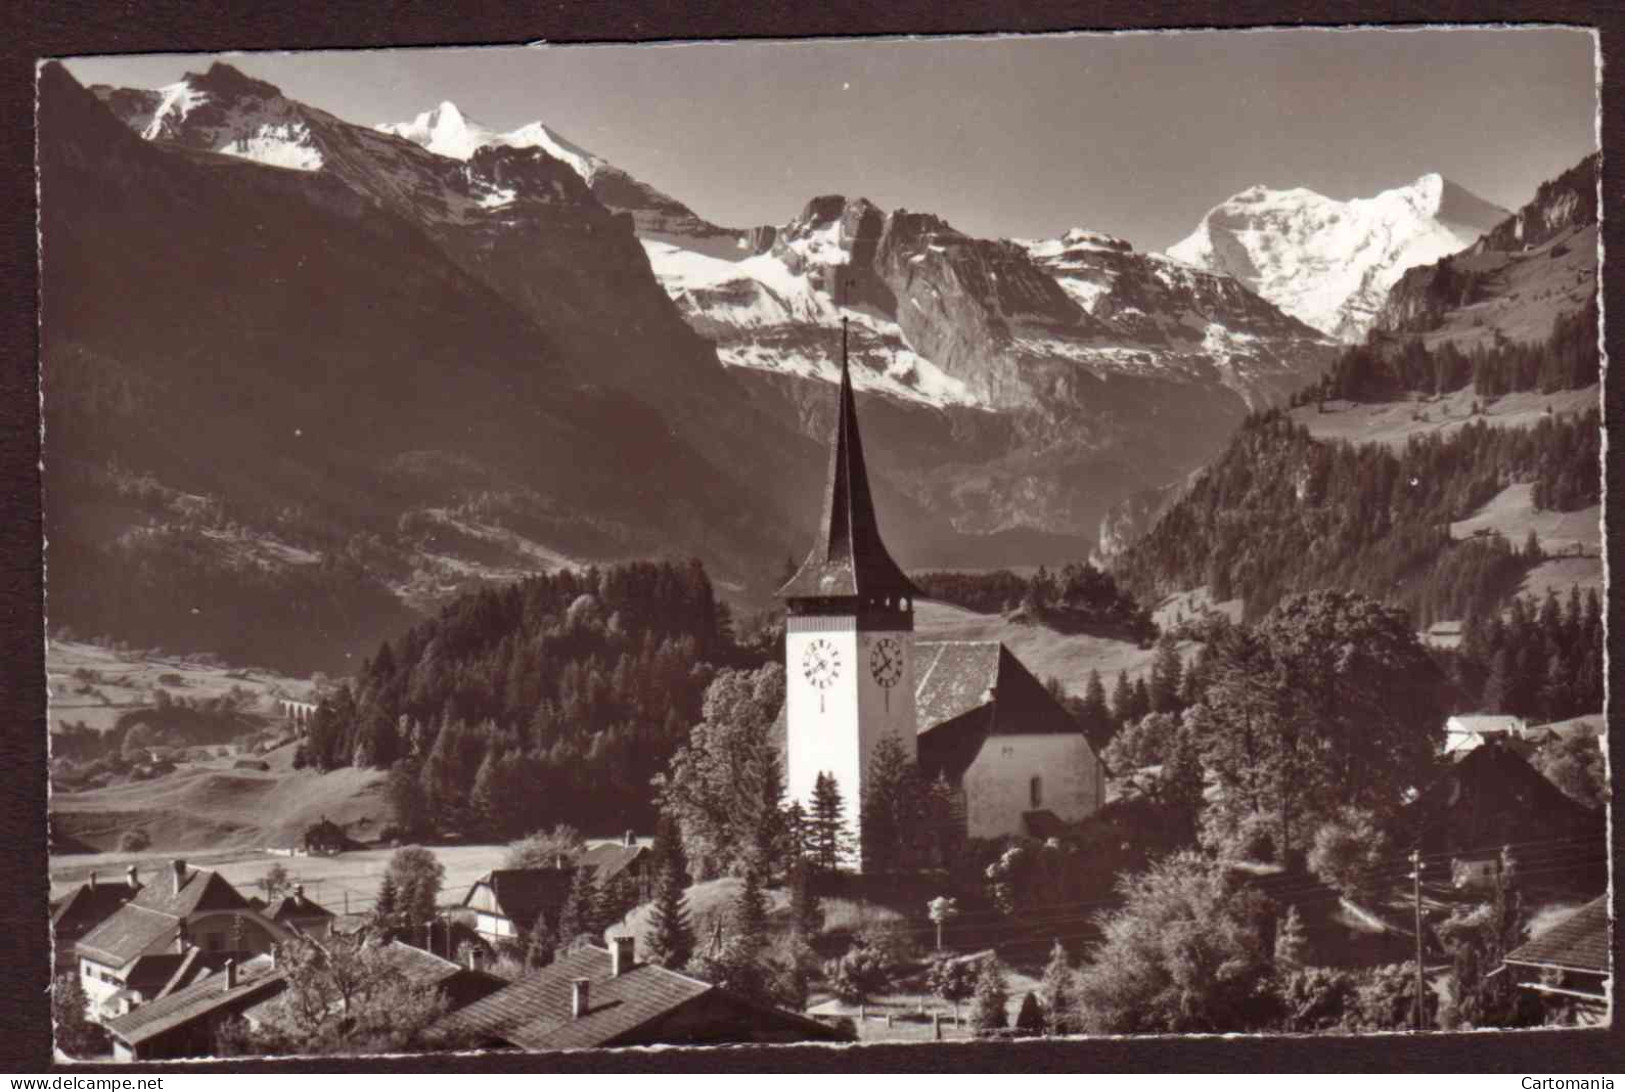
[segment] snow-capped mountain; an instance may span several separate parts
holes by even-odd
[[[935,216],[904,211],[885,213],[864,199],[817,197],[794,221],[751,233],[747,256],[734,260],[701,254],[673,242],[643,239],[655,273],[693,328],[717,344],[720,360],[732,366],[834,380],[838,346],[827,332],[842,314],[851,319],[857,385],[923,403],[1009,410],[1077,403],[1081,379],[1129,378],[1223,385],[1249,405],[1263,404],[1297,386],[1326,348],[1327,340],[1225,276],[1208,273],[1160,256],[1138,254],[1124,241],[1078,229],[1051,241],[983,240],[966,236]]]
[[[1275,190],[1259,185],[1240,192],[1209,211],[1192,234],[1167,250],[1168,256],[1202,268],[1231,275],[1287,313],[1322,331],[1349,342],[1359,340],[1371,325],[1390,288],[1406,270],[1467,248],[1509,213],[1432,172],[1410,184],[1369,197],[1340,202],[1304,188]]]
[[[468,161],[481,149],[493,147],[539,148],[573,168],[598,200],[610,210],[631,213],[640,235],[676,234],[695,240],[709,240],[712,250],[731,246],[738,232],[708,223],[679,201],[646,184],[576,144],[538,120],[502,133],[466,116],[455,103],[446,101],[406,122],[379,124],[376,130],[405,138],[438,155]]]
[[[1531,200],[1463,251],[1409,270],[1391,287],[1373,328],[1402,336],[1422,336],[1432,345],[1446,340],[1465,350],[1503,340],[1538,343],[1550,334],[1554,322],[1593,303],[1597,292],[1598,180],[1601,154],[1593,154],[1556,178],[1542,183]]]

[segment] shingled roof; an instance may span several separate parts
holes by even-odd
[[[627,845],[622,842],[606,842],[590,847],[577,854],[575,861],[578,866],[592,869],[595,882],[602,884],[634,865],[649,852],[647,847],[639,845]]]
[[[115,882],[87,882],[76,886],[54,906],[51,917],[54,939],[59,946],[69,947],[119,910],[122,905],[136,894],[139,889],[123,881]]]
[[[461,904],[467,907],[481,885],[489,886],[498,911],[522,928],[530,928],[544,910],[551,914],[557,913],[567,899],[574,875],[574,868],[507,869],[494,870],[474,881]]]
[[[224,1007],[235,1008],[249,1004],[280,991],[285,985],[285,974],[273,966],[269,958],[262,957],[245,963],[238,971],[236,984],[228,989],[223,972],[212,973],[183,988],[106,1021],[107,1028],[116,1037],[132,1047],[195,1020],[206,1017]]]
[[[531,1050],[566,1049],[615,1045],[642,1026],[709,992],[714,986],[651,964],[641,964],[617,977],[612,975],[612,960],[608,951],[589,946],[566,953],[549,966],[533,971],[490,996],[442,1019],[444,1029]],[[578,1018],[573,1015],[573,980],[580,978],[591,980],[589,1012]]]
[[[163,870],[141,889],[139,893],[77,943],[77,950],[100,962],[113,966],[122,966],[154,944],[167,939],[166,934],[178,933],[184,921],[195,913],[223,910],[251,910],[250,905],[227,880],[212,870],[189,868],[180,860]]]
[[[1610,923],[1607,896],[1602,896],[1581,907],[1537,937],[1513,950],[1505,958],[1506,963],[1545,968],[1558,968],[1577,972],[1607,975],[1610,971]]]
[[[917,597],[918,590],[891,557],[881,538],[865,464],[846,349],[845,325],[843,321],[841,377],[835,428],[818,537],[798,571],[777,593],[780,598]]]
[[[1401,829],[1411,832],[1418,848],[1427,853],[1496,853],[1503,845],[1562,839],[1598,846],[1599,864],[1603,855],[1604,820],[1602,813],[1587,808],[1568,797],[1511,748],[1492,738],[1464,755],[1400,812]]]
[[[330,918],[334,917],[333,912],[305,896],[301,887],[296,887],[294,890],[282,896],[264,908],[263,913],[272,920],[280,923],[290,919]]]

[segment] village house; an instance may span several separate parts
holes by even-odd
[[[82,984],[95,1012],[115,1014],[152,999],[166,987],[194,948],[205,958],[262,954],[285,935],[284,929],[259,913],[228,881],[212,870],[191,868],[178,858],[145,885],[132,870],[130,881],[139,887],[135,895],[77,942],[75,948]],[[187,965],[196,967],[197,956]]]
[[[1539,842],[1548,847],[1563,845],[1604,845],[1605,827],[1603,815],[1572,800],[1529,764],[1510,741],[1492,737],[1459,755],[1436,781],[1402,809],[1400,828],[1411,833],[1414,847],[1436,860],[1449,858],[1453,885],[1465,889],[1486,888],[1494,883],[1503,846]],[[1546,878],[1580,887],[1607,884],[1600,853],[1595,861],[1582,854],[1567,854],[1562,869],[1543,868]]]
[[[623,875],[634,884],[640,903],[652,898],[653,877],[649,847],[638,844],[634,831],[628,831],[621,840],[601,842],[583,849],[572,858],[560,858],[552,868],[494,870],[474,880],[458,908],[481,941],[492,947],[506,941],[513,941],[530,932],[543,912],[554,925],[569,893],[577,867],[589,869],[599,890]]]
[[[861,870],[866,860],[856,814],[868,788],[870,764],[881,740],[894,739],[927,777],[946,777],[968,836],[1045,835],[1090,816],[1104,804],[1104,768],[1081,727],[1014,656],[998,642],[931,642],[915,640],[913,604],[920,594],[883,545],[868,479],[843,337],[842,375],[818,536],[800,568],[777,593],[786,601],[786,701],[776,729],[785,760],[787,797],[808,809],[819,776],[833,777],[847,806],[848,835]]]
[[[91,871],[87,881],[74,887],[52,906],[51,922],[54,945],[54,972],[75,971],[78,965],[77,942],[114,913],[139,890],[135,867],[131,866],[125,879],[115,882],[101,881],[95,871]]]
[[[616,937],[609,951],[588,945],[561,955],[552,965],[534,970],[489,996],[443,1018],[436,1027],[484,1048],[513,1048],[534,1051],[630,1046],[771,1043],[840,1040],[841,1034],[804,1016],[749,1002],[722,989],[650,963],[637,963],[631,937]]]
[[[329,932],[335,920],[333,912],[305,896],[304,884],[295,884],[289,892],[266,905],[261,914],[285,930],[297,930],[321,937]]]
[[[1571,1010],[1576,1023],[1586,1026],[1606,1025],[1609,1021],[1612,995],[1611,940],[1608,898],[1605,894],[1591,901],[1505,956],[1504,967],[1520,988],[1539,993],[1550,1007]]]
[[[544,912],[550,923],[556,921],[570,890],[574,871],[569,863],[561,860],[555,868],[493,870],[473,881],[460,905],[464,910],[473,912],[473,927],[481,939],[491,946],[514,941],[531,930]]]

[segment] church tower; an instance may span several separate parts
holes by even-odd
[[[861,869],[863,854],[857,821],[875,748],[886,735],[899,738],[911,762],[916,756],[913,601],[918,591],[890,556],[880,536],[865,465],[846,350],[846,325],[843,319],[841,379],[828,476],[817,540],[797,572],[777,594],[786,600],[786,796],[810,812],[815,782],[821,773],[833,776],[840,789],[851,845],[858,848],[858,859],[846,863]]]

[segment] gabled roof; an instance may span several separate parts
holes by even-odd
[[[1484,733],[1505,732],[1520,732],[1524,726],[1522,718],[1510,715],[1494,714],[1456,714],[1447,719],[1447,729],[1462,732]]]
[[[489,887],[498,910],[522,929],[530,929],[544,910],[551,914],[557,912],[567,899],[574,875],[574,868],[496,869],[476,880],[461,904],[467,906],[481,884]]]
[[[86,931],[115,913],[137,891],[126,882],[98,882],[93,886],[87,882],[74,887],[57,903],[52,912],[51,923],[60,938],[72,939],[72,935]]]
[[[441,1027],[530,1050],[565,1049],[614,1045],[641,1027],[712,990],[714,986],[651,964],[641,964],[617,977],[612,976],[611,956],[606,950],[588,946],[566,953],[549,966],[535,970],[492,995],[442,1019]],[[590,979],[588,1012],[579,1019],[573,1015],[573,979]]]
[[[1499,852],[1500,847],[1543,840],[1572,839],[1576,852],[1567,859],[1578,873],[1587,867],[1578,847],[1583,843],[1596,846],[1599,865],[1605,854],[1603,816],[1573,801],[1510,747],[1493,738],[1466,753],[1399,813],[1400,829],[1410,834],[1422,852],[1459,854]]]
[[[306,919],[315,917],[330,918],[334,916],[333,912],[306,897],[302,893],[290,892],[274,901],[263,910],[264,915],[274,921],[280,922],[290,918]]]
[[[1009,650],[998,642],[916,642],[916,713],[920,767],[929,777],[941,773],[951,781],[962,775],[989,736],[1041,734],[1083,734],[1079,724]]]
[[[914,597],[919,591],[891,558],[881,538],[865,464],[846,349],[845,325],[843,320],[841,379],[825,494],[817,539],[798,571],[776,594],[782,598],[883,597]]]
[[[243,1006],[280,991],[286,982],[283,972],[274,967],[268,957],[250,961],[239,968],[236,986],[226,989],[224,975],[219,972],[211,973],[181,989],[106,1021],[107,1028],[116,1037],[132,1047],[195,1020],[209,1016],[223,1008]]]
[[[1585,973],[1608,974],[1610,970],[1610,923],[1607,896],[1602,896],[1581,907],[1537,937],[1513,950],[1505,958],[1505,962],[1530,966],[1560,968]]]
[[[622,843],[608,842],[585,849],[576,856],[575,863],[579,866],[592,869],[595,881],[601,885],[633,865],[648,854],[648,848],[640,845],[627,846]]]
[[[141,889],[139,893],[78,942],[77,949],[100,962],[120,967],[169,935],[178,933],[184,920],[197,913],[222,910],[250,910],[250,905],[227,880],[212,870],[191,868],[186,870],[177,889],[173,868],[163,870]]]

